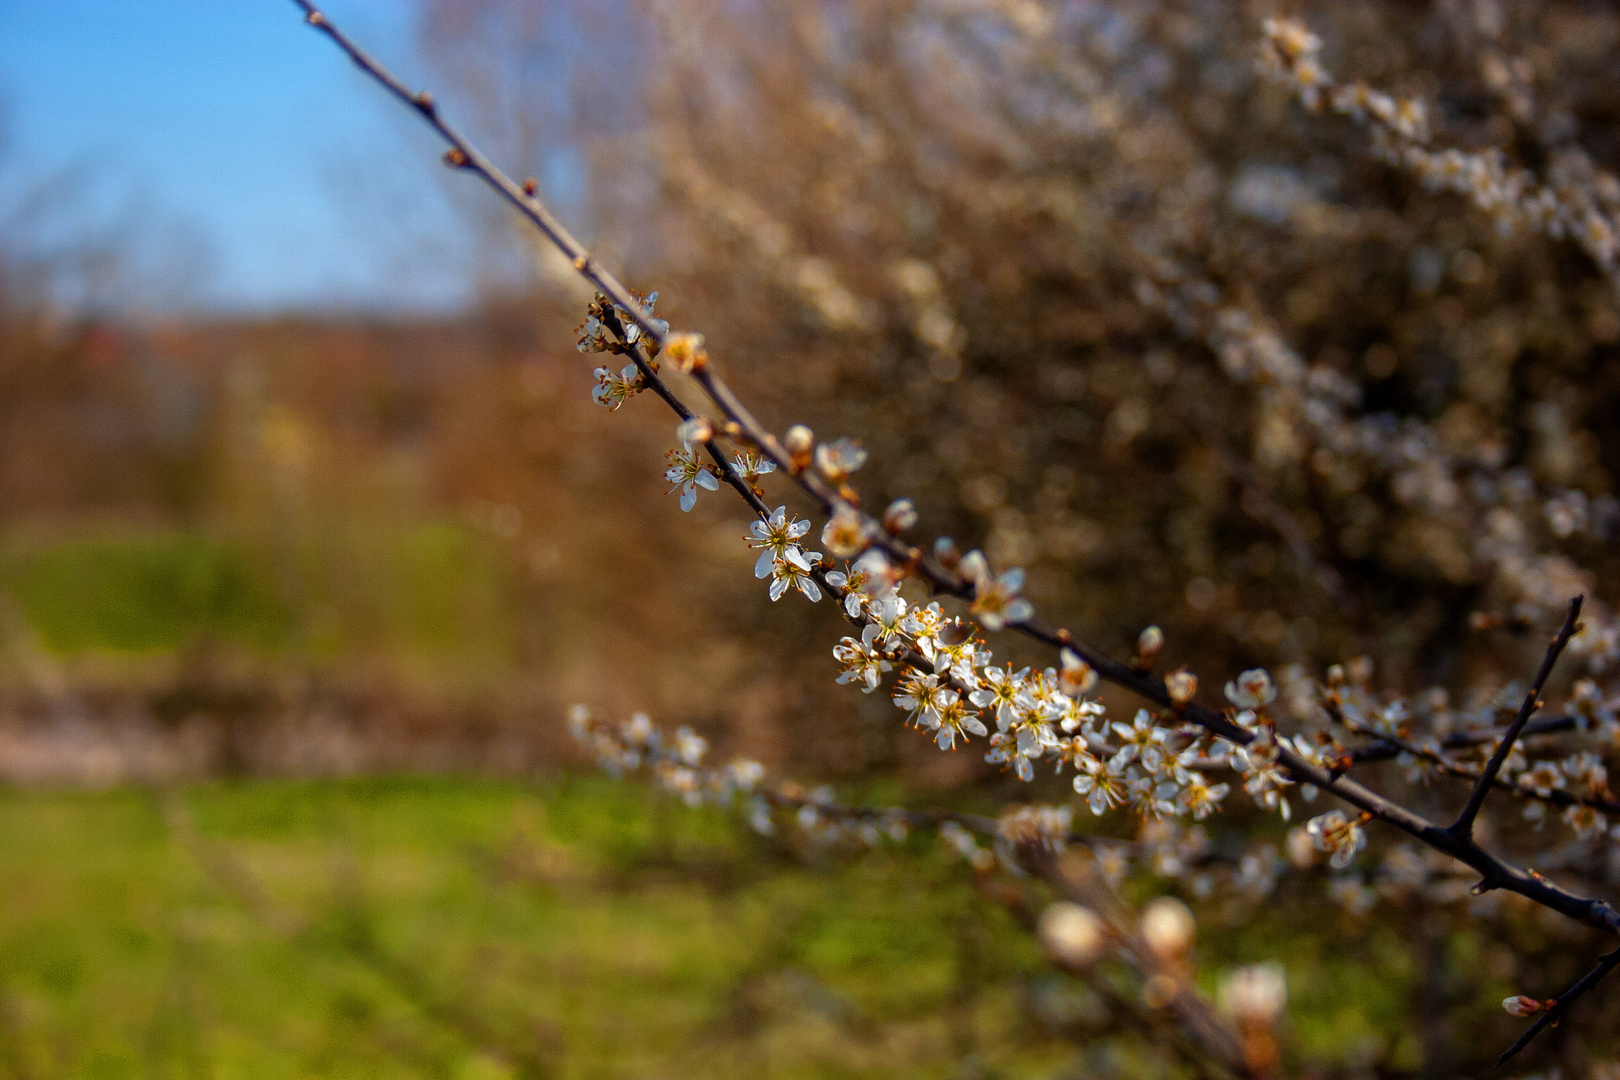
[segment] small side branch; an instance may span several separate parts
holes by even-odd
[[[1523,1049],[1546,1027],[1556,1024],[1570,1005],[1594,986],[1620,963],[1620,947],[1601,957],[1599,963],[1589,972],[1560,996],[1552,1007],[1540,1015],[1533,1025],[1499,1057],[1497,1064],[1501,1065],[1513,1057]]]
[[[1522,704],[1494,752],[1483,768],[1460,815],[1448,831],[1458,838],[1470,838],[1475,820],[1497,776],[1530,717],[1542,704],[1540,697],[1544,685],[1563,650],[1579,628],[1578,618],[1585,597],[1577,595],[1571,602],[1565,621],[1549,647]]]
[[[1374,733],[1375,741],[1367,745],[1353,748],[1348,752],[1356,765],[1394,759],[1404,752],[1409,752],[1409,748],[1398,740]],[[1486,743],[1493,743],[1504,735],[1507,728],[1480,731],[1467,731],[1455,733],[1439,741],[1440,750],[1460,750]],[[1528,722],[1520,732],[1520,738],[1564,732],[1576,729],[1578,725],[1577,717],[1569,715],[1559,715]]]

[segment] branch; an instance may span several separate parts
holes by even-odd
[[[1562,651],[1579,629],[1578,617],[1585,597],[1577,595],[1571,602],[1563,626],[1550,644],[1517,714],[1481,772],[1461,813],[1449,831],[1461,839],[1471,838],[1474,822],[1491,787],[1517,739],[1534,711],[1541,706],[1540,693]]]
[[[1514,1056],[1530,1043],[1543,1029],[1559,1022],[1568,1007],[1612,970],[1620,964],[1620,947],[1601,957],[1599,963],[1589,972],[1560,996],[1552,1007],[1544,1012],[1529,1029],[1499,1057],[1497,1065],[1501,1065]]]
[[[1410,748],[1398,741],[1374,732],[1375,741],[1369,745],[1351,749],[1349,753],[1356,764],[1370,763],[1394,758]],[[1448,736],[1439,742],[1442,750],[1464,749],[1484,743],[1494,742],[1505,734],[1506,728],[1493,730],[1460,732]],[[1575,716],[1561,715],[1528,722],[1520,732],[1521,738],[1573,730],[1579,724]]]
[[[1135,919],[1101,879],[1091,862],[1072,853],[1059,856],[1044,848],[1027,847],[1020,850],[1021,861],[1065,899],[1099,913],[1116,932],[1118,945],[1147,979],[1163,978],[1176,989],[1166,1006],[1182,1024],[1192,1041],[1239,1076],[1250,1077],[1255,1074],[1244,1054],[1241,1039],[1197,992],[1183,972],[1171,972],[1163,961],[1132,928]]]

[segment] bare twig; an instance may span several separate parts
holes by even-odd
[[[1372,760],[1381,760],[1403,753],[1430,763],[1440,775],[1477,783],[1483,774],[1480,768],[1457,762],[1432,746],[1425,746],[1400,737],[1378,733],[1345,718],[1335,709],[1329,709],[1330,714],[1353,733],[1375,736],[1380,741],[1376,745],[1389,748],[1390,753],[1379,758],[1356,758],[1352,752],[1352,759],[1357,765]],[[1542,803],[1561,809],[1573,806],[1583,806],[1607,813],[1620,813],[1620,801],[1593,795],[1577,795],[1565,790],[1552,789],[1545,792],[1503,779],[1499,774],[1491,783],[1492,788],[1523,800]],[[1465,746],[1493,740],[1501,733],[1493,733],[1490,739],[1475,739]],[[1527,725],[1520,738],[1531,733]]]
[[[1584,597],[1576,596],[1571,602],[1564,622],[1548,649],[1517,714],[1484,767],[1463,809],[1449,831],[1462,839],[1471,837],[1474,822],[1491,787],[1517,739],[1531,716],[1542,704],[1540,693],[1558,658],[1579,627],[1578,620]]]
[[[1351,749],[1349,753],[1356,764],[1368,763],[1395,758],[1408,749],[1398,741],[1378,733],[1371,744]],[[1464,749],[1486,743],[1493,743],[1505,734],[1506,728],[1489,730],[1457,732],[1442,739],[1439,744],[1442,750]],[[1575,716],[1559,715],[1528,722],[1520,732],[1520,739],[1546,734],[1559,733],[1575,729],[1578,723]]]
[[[1557,999],[1555,1004],[1539,1016],[1533,1025],[1500,1056],[1497,1065],[1501,1065],[1514,1056],[1526,1046],[1544,1029],[1559,1022],[1567,1008],[1617,966],[1620,966],[1620,947],[1601,957],[1598,964]]]

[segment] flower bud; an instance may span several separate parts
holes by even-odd
[[[936,539],[933,545],[933,554],[935,559],[948,570],[956,568],[961,558],[961,552],[953,539],[948,536],[941,536]]]
[[[1054,959],[1067,966],[1078,967],[1088,965],[1100,956],[1105,944],[1106,928],[1102,918],[1086,907],[1069,902],[1061,901],[1050,905],[1040,914],[1037,931],[1039,939]]]
[[[1162,648],[1164,641],[1163,631],[1156,625],[1151,625],[1141,631],[1137,644],[1137,651],[1140,661],[1146,666],[1150,666]]]
[[[1185,669],[1179,669],[1166,676],[1165,681],[1167,692],[1173,706],[1178,709],[1185,707],[1195,696],[1198,684],[1197,676]]]
[[[788,428],[783,437],[783,445],[789,456],[791,470],[796,473],[801,472],[809,466],[814,448],[814,434],[810,428],[800,423]]]
[[[1523,995],[1506,997],[1502,1003],[1504,1010],[1514,1017],[1524,1018],[1549,1009],[1555,1005],[1556,1001],[1542,1001]]]
[[[1141,923],[1142,936],[1149,949],[1162,960],[1176,960],[1184,956],[1192,947],[1196,926],[1193,914],[1185,904],[1172,897],[1165,896],[1152,900],[1143,911]]]
[[[918,515],[910,499],[901,498],[892,502],[885,510],[882,519],[883,526],[890,535],[896,536],[914,527],[918,520]]]
[[[1317,862],[1317,852],[1313,838],[1302,825],[1289,830],[1285,843],[1288,860],[1297,869],[1308,869]]]
[[[703,348],[704,340],[702,334],[687,332],[673,334],[666,340],[665,355],[678,371],[689,374],[705,366],[708,358]]]
[[[1280,964],[1264,963],[1238,967],[1222,975],[1218,985],[1217,998],[1220,1009],[1241,1024],[1269,1027],[1281,1017],[1287,1002],[1286,973]]]
[[[1167,1007],[1175,1000],[1179,992],[1179,987],[1176,980],[1163,972],[1153,975],[1145,981],[1141,992],[1143,1004],[1150,1009],[1158,1010]]]
[[[680,424],[677,428],[677,439],[681,441],[683,445],[689,448],[696,444],[706,444],[713,438],[714,432],[712,424],[705,416],[695,416]]]

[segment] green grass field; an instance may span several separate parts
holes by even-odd
[[[1176,1076],[1140,1039],[1098,1037],[1106,1009],[1088,988],[1052,971],[1008,913],[980,897],[965,866],[927,836],[873,851],[814,859],[748,832],[723,812],[689,810],[635,785],[591,777],[519,783],[446,778],[217,782],[164,790],[62,791],[0,790],[0,1077],[702,1077],[707,1078]],[[1223,965],[1275,957],[1289,965],[1291,1052],[1301,1064],[1363,1060],[1404,1072],[1420,1062],[1410,1007],[1419,973],[1398,925],[1349,926],[1327,912],[1309,927],[1261,913],[1201,938],[1200,979],[1208,988]],[[1449,943],[1468,979],[1461,1016],[1492,1021],[1505,981],[1481,975],[1477,938],[1467,933]],[[1161,887],[1139,882],[1137,900]]]
[[[664,804],[636,787],[592,779],[535,786],[451,780],[219,783],[167,792],[4,792],[0,805],[0,1077],[705,1076],[957,1075],[964,1059],[1017,1075],[1050,1075],[1074,1052],[1025,1016],[1026,982],[1046,975],[1033,949],[1005,916],[976,900],[966,874],[926,841],[841,862],[835,872],[802,866],[717,815]]]

